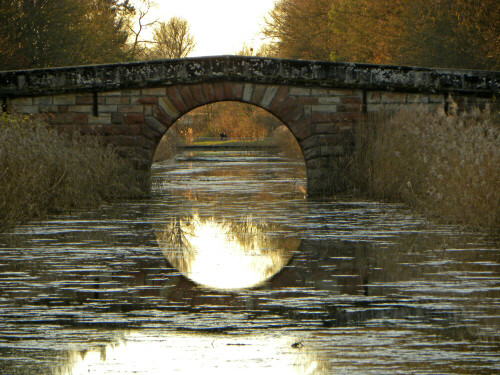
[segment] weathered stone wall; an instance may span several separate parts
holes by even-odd
[[[222,101],[238,101],[252,104],[267,110],[286,124],[301,146],[308,173],[308,188],[311,194],[318,193],[332,189],[331,181],[327,177],[332,174],[331,162],[334,157],[348,153],[353,144],[352,133],[353,126],[362,114],[363,93],[359,90],[333,90],[324,88],[294,87],[245,83],[207,83],[190,85],[174,85],[169,87],[119,90],[99,93],[96,98],[92,93],[73,94],[25,98],[15,98],[9,101],[9,110],[18,113],[39,113],[44,115],[48,122],[61,132],[70,132],[77,131],[101,136],[106,144],[112,144],[119,154],[133,161],[138,168],[149,168],[157,145],[162,136],[175,121],[193,109],[206,104]]]
[[[454,106],[459,110],[467,111],[474,107],[484,108],[487,103],[493,110],[500,110],[499,104],[493,97],[484,97],[471,95],[449,94],[422,94],[398,92],[369,91],[366,97],[366,111],[369,113],[391,113],[398,110],[403,106],[425,106],[434,109],[442,108],[445,111]]]
[[[89,133],[102,137],[105,144],[112,144],[119,154],[133,161],[137,168],[146,169],[150,167],[154,152],[161,137],[176,120],[193,109],[206,104],[222,101],[239,101],[255,105],[272,113],[288,127],[300,144],[307,168],[309,194],[319,194],[342,190],[344,158],[354,148],[354,127],[366,113],[395,111],[403,106],[419,104],[430,108],[448,109],[452,99],[461,108],[489,103],[499,108],[495,98],[500,87],[500,72],[443,71],[411,68],[233,57],[220,57],[209,59],[192,59],[13,72],[0,72],[0,94],[3,98],[3,108],[16,113],[41,114],[59,131]]]
[[[116,90],[97,94],[83,93],[22,98],[14,98],[9,101],[9,109],[16,113],[41,113],[58,131],[71,133],[75,131],[101,136],[106,144],[111,144],[120,155],[133,161],[138,168],[145,169],[150,167],[155,149],[162,136],[175,121],[193,109],[206,104],[222,101],[237,101],[255,105],[268,111],[281,120],[291,131],[301,147],[307,169],[309,194],[314,194],[342,190],[342,158],[350,153],[354,145],[354,128],[365,112],[394,111],[404,105],[424,105],[443,109],[448,99],[444,95],[393,93],[347,89],[334,89],[226,82],[168,86],[152,88]],[[458,102],[478,102],[474,98],[456,97]]]
[[[79,92],[109,91],[119,89],[156,87],[179,84],[190,84],[208,82],[242,82],[296,86],[361,89],[372,91],[388,91],[433,94],[449,94],[484,96],[490,97],[500,92],[500,72],[422,68],[413,67],[330,62],[321,61],[288,60],[241,56],[215,56],[211,57],[176,59],[127,63],[0,72],[0,98],[8,98],[19,96],[33,96]]]

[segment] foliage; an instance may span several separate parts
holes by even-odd
[[[106,200],[124,197],[143,196],[147,179],[133,168],[124,160],[115,155],[112,149],[101,146],[95,138],[88,136],[83,137],[75,134],[70,138],[50,129],[39,119],[3,114],[0,117],[0,230],[17,223],[38,217],[42,217],[51,212],[58,212],[65,209],[96,205]]]
[[[176,125],[176,131],[186,138],[199,137],[219,137],[220,133],[225,133],[228,137],[243,138],[256,138],[266,136],[274,129],[281,124],[279,120],[263,109],[243,103],[235,102],[220,102],[203,106],[190,112],[187,116],[191,121],[187,122],[179,121]]]
[[[271,57],[275,58],[279,57],[279,51],[277,51],[276,46],[276,45],[271,42],[267,43],[264,43],[260,46],[256,56],[263,57]]]
[[[476,1],[468,0],[415,0],[411,2],[399,0],[351,0],[338,2],[330,12],[330,22],[333,33],[331,40],[332,58],[336,60],[394,64],[495,70],[500,69],[500,3],[495,0]]]
[[[127,0],[82,0],[78,1],[68,0],[0,0],[0,69],[5,70],[35,68],[121,61],[128,58],[126,47],[126,42],[128,34],[125,28],[127,18],[131,16],[134,10]]]
[[[399,59],[402,63],[429,66],[475,69],[500,70],[500,2],[496,0],[448,0],[430,1],[418,0],[416,5],[408,10],[405,44],[401,46]]]
[[[329,41],[331,34],[329,27],[328,13],[335,1],[336,0],[280,0],[275,3],[274,7],[265,19],[265,24],[262,30],[263,35],[270,41],[265,49],[266,55],[271,55],[276,57],[321,60],[327,60],[330,55]]]
[[[213,134],[225,133],[231,137],[249,138],[256,137],[264,137],[268,132],[265,123],[267,113],[253,106],[246,104],[234,102],[216,104],[216,110],[208,126],[209,131]]]
[[[369,1],[365,0],[355,0],[353,1],[338,1],[329,13],[332,36],[330,47],[332,60],[377,63],[381,64],[395,62],[395,55],[398,51],[394,47],[404,42],[401,38],[404,31],[404,25],[401,18],[408,4],[404,4],[400,1],[386,0]]]
[[[268,54],[280,57],[331,60],[338,61],[476,69],[500,70],[500,2],[493,0],[476,1],[470,0],[327,0],[279,0],[269,13],[262,32],[269,41]]]
[[[187,21],[180,17],[172,17],[167,23],[163,22],[159,22],[155,27],[153,34],[153,45],[147,53],[147,58],[158,59],[181,58],[188,56],[193,50],[196,44],[192,35]]]
[[[368,122],[359,134],[357,139],[358,149],[352,161],[352,176],[355,186],[375,198],[402,201],[446,221],[464,224],[478,228],[500,232],[500,124],[497,118],[487,110],[483,111],[475,109],[468,113],[447,115],[442,112],[429,112],[425,107],[399,110],[392,118],[380,117],[374,121]]]

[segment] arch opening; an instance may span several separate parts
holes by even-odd
[[[220,101],[199,106],[179,117],[174,123],[170,125],[157,144],[154,151],[152,162],[157,163],[172,157],[183,148],[216,148],[252,149],[261,148],[280,153],[288,158],[299,161],[305,164],[303,152],[297,140],[285,123],[268,111],[255,105],[237,101]]]

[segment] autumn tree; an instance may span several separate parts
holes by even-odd
[[[153,45],[148,54],[149,58],[159,59],[180,58],[187,57],[193,50],[196,44],[192,35],[187,21],[180,17],[173,17],[166,23],[161,21],[155,28],[153,34]]]
[[[330,52],[330,59],[334,61],[365,62],[383,64],[394,62],[399,51],[396,46],[400,45],[404,26],[402,25],[403,13],[406,7],[401,0],[378,0],[374,1],[364,0],[354,0],[352,1],[338,1],[331,9],[329,15],[329,26],[331,34]]]
[[[128,35],[125,29],[125,20],[133,10],[127,0],[120,2],[116,0],[83,0],[77,1],[67,0],[0,0],[0,69],[18,69],[109,62],[127,59],[126,42]]]
[[[252,138],[268,136],[274,130],[283,124],[278,119],[266,111],[256,106],[238,102],[229,101],[209,104],[198,108],[188,113],[189,121],[179,121],[175,127],[177,133],[184,137],[218,137],[222,132],[233,138]]]
[[[256,54],[256,56],[263,57],[279,58],[279,52],[276,48],[276,45],[268,42],[269,43],[265,43],[261,44]]]
[[[332,7],[338,0],[278,0],[265,19],[265,24],[262,30],[263,35],[268,41],[265,51],[266,55],[271,55],[276,57],[320,60],[328,60],[331,52],[330,43],[331,33],[329,25],[329,12]]]
[[[332,59],[342,61],[416,65],[457,68],[488,69],[499,69],[500,52],[500,2],[493,0],[476,1],[472,0],[414,0],[410,2],[401,0],[346,0],[337,2],[330,12],[330,18]]]
[[[261,112],[265,110],[246,104],[237,102],[224,102],[214,104],[214,113],[208,125],[208,129],[211,134],[216,135],[224,133],[231,137],[246,138],[254,138],[266,136],[269,132],[264,123],[259,120],[259,116],[264,117],[270,114],[263,115]]]
[[[98,63],[117,62],[131,59],[127,44],[129,33],[126,27],[129,18],[133,16],[134,12],[134,7],[130,5],[129,0],[85,0],[81,3],[86,3],[86,22],[88,34],[85,37],[85,47],[82,51],[81,59],[86,59],[85,63]]]
[[[500,2],[496,0],[437,0],[431,1],[415,0],[412,7],[408,8],[407,24],[404,44],[400,48],[401,54],[399,60],[404,63],[428,66],[475,69],[500,70]]]
[[[499,70],[500,66],[500,2],[496,0],[352,0],[278,0],[268,15],[263,33],[269,42],[266,54],[279,57],[332,60],[337,61],[461,68]]]

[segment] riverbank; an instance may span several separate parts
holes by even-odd
[[[177,145],[178,149],[195,150],[239,150],[243,149],[246,150],[271,150],[279,148],[275,138],[249,139],[241,139],[237,138],[235,139],[227,139],[223,140],[217,139],[203,139],[190,142],[184,142]]]
[[[162,138],[158,145],[153,158],[153,162],[160,162],[169,159],[173,157],[182,150],[204,150],[215,151],[238,150],[246,150],[250,151],[257,150],[271,150],[284,153],[291,157],[296,157],[302,159],[302,153],[297,142],[291,133],[284,126],[277,129],[270,137],[245,139],[239,138],[221,140],[220,138],[202,138],[191,141],[180,140],[174,132],[168,131]]]
[[[389,118],[377,117],[366,121],[357,132],[357,149],[350,163],[350,183],[352,192],[378,200],[403,202],[417,211],[422,212],[437,221],[462,225],[475,229],[500,234],[500,123],[498,115],[487,110],[482,111],[475,109],[468,113],[448,114],[441,112],[431,113],[422,107],[412,111],[401,110]]]
[[[82,207],[96,206],[105,201],[146,195],[145,179],[127,162],[121,159],[109,148],[102,147],[94,137],[74,134],[70,137],[49,129],[41,120],[25,116],[17,116],[2,114],[0,120],[0,232],[11,226],[36,218],[42,218],[49,214]]]

